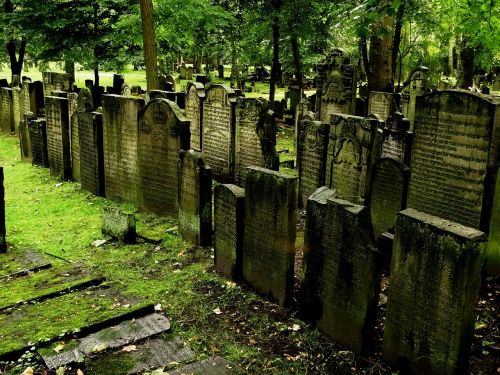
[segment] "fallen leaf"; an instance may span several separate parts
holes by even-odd
[[[27,367],[21,375],[33,375],[34,371],[33,372],[33,368],[29,367],[28,368]]]
[[[108,241],[106,240],[94,240],[96,241],[92,242],[92,245],[96,247],[99,247],[103,245]]]
[[[76,375],[84,375],[83,371],[79,369],[78,368]]]
[[[58,183],[54,185],[57,187],[59,187],[63,185],[62,183]]]
[[[127,352],[137,351],[137,349],[136,345],[129,345],[124,347],[123,346],[122,351]]]
[[[64,349],[64,344],[62,343],[58,345],[53,349],[56,353],[58,353]]]
[[[221,312],[220,308],[217,308],[212,311],[217,315],[218,315],[222,314],[222,310]]]
[[[163,311],[162,309],[162,305],[160,304],[158,304],[154,306],[154,311],[159,312]]]
[[[297,324],[295,324],[292,326],[292,330],[296,332],[296,331],[300,330],[301,327]]]
[[[98,344],[93,347],[92,350],[93,353],[98,353],[103,351],[107,349],[107,346],[103,343],[99,344]]]

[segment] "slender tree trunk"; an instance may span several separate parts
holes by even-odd
[[[369,64],[370,64],[367,74],[369,90],[374,91],[393,92],[392,59],[394,18],[387,14],[388,0],[383,0],[383,15],[379,22],[374,27],[373,33],[370,39]]]
[[[96,60],[94,66],[94,87],[98,88],[100,84],[99,71],[99,63],[97,59]]]
[[[273,18],[273,23],[272,27],[273,33],[273,59],[271,72],[270,83],[269,101],[273,104],[275,100],[276,86],[279,79],[279,50],[280,28],[279,15],[280,14],[276,13]],[[275,12],[278,12],[279,7]]]
[[[394,40],[392,50],[392,76],[393,82],[395,79],[397,66],[400,43],[401,43],[401,35],[403,24],[403,18],[406,4],[406,0],[402,0],[397,10],[394,31]],[[402,57],[399,61],[402,62]],[[400,82],[400,77],[399,80]]]
[[[460,88],[467,89],[473,86],[473,81],[474,73],[473,69],[474,59],[474,48],[471,46],[466,37],[462,36],[460,43],[460,57],[459,72],[458,76],[457,85]]]
[[[455,40],[453,34],[450,38],[448,48],[448,69],[449,71],[448,76],[453,76],[454,74],[454,54]]]
[[[367,42],[366,36],[361,36],[359,40],[359,46],[362,63],[363,71],[363,73],[366,79],[367,79],[369,68],[370,68],[369,63],[368,53]]]
[[[159,84],[157,60],[156,47],[155,34],[153,20],[153,7],[152,0],[140,0],[141,15],[142,19],[143,37],[144,53],[146,69],[147,89],[148,91],[152,90],[159,89]]]
[[[298,39],[296,36],[292,36],[291,39],[292,51],[295,68],[298,84],[299,88],[302,93],[303,85],[303,77],[301,63],[301,59],[299,47]]]

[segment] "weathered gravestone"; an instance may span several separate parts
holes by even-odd
[[[193,72],[194,70],[192,66],[191,66],[187,68],[186,77],[187,80],[192,80],[193,78]]]
[[[13,130],[12,105],[13,105],[12,98],[12,89],[7,87],[2,87],[0,90],[0,129],[2,132],[10,134]]]
[[[162,214],[178,214],[178,171],[177,164],[180,150],[189,150],[189,122],[184,116],[179,108],[174,102],[164,99],[153,99],[139,112],[138,153],[138,173],[140,178],[139,201],[140,207]]]
[[[138,205],[140,181],[138,162],[138,120],[139,112],[145,103],[143,99],[135,98],[130,98],[114,95],[103,95],[103,128],[104,162],[106,197],[115,200],[124,200]]]
[[[244,212],[245,190],[235,185],[227,184],[218,184],[214,190],[214,233],[215,269],[225,276],[234,280],[241,280],[244,230]]]
[[[446,91],[428,94],[417,98],[417,107],[415,121],[415,136],[412,155],[411,173],[408,196],[408,207],[488,232],[494,191],[494,176],[500,161],[500,114],[499,105],[478,94],[462,91]]]
[[[294,259],[295,255],[297,192],[297,178],[277,172],[257,167],[249,167],[246,178],[245,219],[243,261],[242,277],[260,293],[269,297],[283,306],[290,305],[292,298],[294,279]]]
[[[21,88],[17,87],[13,87],[12,92],[12,126],[13,130],[17,135],[18,133],[21,120],[21,101],[20,103],[21,97]]]
[[[373,91],[369,93],[368,108],[368,114],[371,115],[375,114],[379,116],[384,119],[388,118],[395,109],[394,102],[394,94],[386,92],[377,92]]]
[[[374,155],[374,149],[373,144],[379,127],[381,122],[374,118],[365,118],[354,116],[336,114],[331,116],[325,183],[327,187],[336,190],[337,197],[343,199],[362,205],[369,194],[369,184],[372,166],[373,162],[378,159],[378,155]]]
[[[79,111],[75,111],[70,118],[70,137],[71,145],[70,143],[71,151],[71,176],[72,180],[77,182],[81,182],[81,171],[80,154],[79,131],[78,121],[79,119]]]
[[[343,49],[336,49],[328,58],[328,62],[319,68],[324,70],[324,81],[321,88],[320,105],[320,120],[324,122],[329,122],[331,114],[338,113],[349,114],[354,115],[356,106],[357,76],[357,70],[355,65],[351,63],[349,55]]]
[[[185,64],[183,63],[179,68],[179,78],[180,80],[184,80],[187,79],[187,68]]]
[[[202,150],[202,140],[203,118],[203,105],[205,98],[205,87],[200,83],[196,83],[190,82],[187,87],[186,91],[185,116],[190,122],[190,126],[191,140],[190,145],[191,149]]]
[[[309,196],[319,188],[325,185],[325,176],[328,146],[329,125],[316,121],[302,120],[301,131],[298,138],[297,159],[297,166],[299,178],[299,204],[305,208]]]
[[[492,87],[492,91],[500,91],[500,74],[497,74],[494,79]]]
[[[203,246],[207,246],[211,244],[212,229],[212,173],[210,168],[205,163],[200,152],[192,150],[180,152],[178,166],[178,187],[179,191],[178,195],[179,199],[178,207],[179,231],[183,238],[197,245]]]
[[[483,232],[407,208],[399,214],[396,223],[387,310],[383,340],[384,358],[403,373],[428,374],[454,374],[467,372],[467,355],[470,348],[473,332],[473,312],[481,281],[481,271],[484,259],[484,244],[486,237]]]
[[[47,71],[42,73],[42,77],[44,94],[45,97],[52,96],[54,91],[68,91],[71,86],[70,77],[68,73],[52,72]]]
[[[136,220],[134,214],[127,213],[116,207],[104,207],[102,211],[102,234],[108,235],[125,243],[134,243],[136,239]]]
[[[414,121],[416,106],[416,100],[417,96],[424,95],[426,90],[427,84],[427,73],[428,69],[424,67],[420,67],[420,69],[414,72],[410,78],[409,91],[406,103],[403,99],[403,113],[405,117],[409,119],[410,125],[410,130],[413,130]]]
[[[47,143],[46,122],[45,118],[38,118],[34,119],[28,119],[28,124],[32,158],[32,164],[38,166],[45,167],[49,167],[48,151]]]
[[[231,180],[234,175],[235,152],[234,148],[235,126],[235,108],[237,100],[236,94],[233,89],[220,85],[215,84],[209,86],[206,90],[206,98],[204,104],[203,116],[202,143],[203,156],[212,169],[213,176],[218,181],[223,182]]]
[[[124,96],[131,96],[131,87],[127,84],[123,84],[121,88],[121,95]]]
[[[0,167],[0,253],[7,251],[6,234],[5,208],[4,185],[4,172],[3,167]]]
[[[307,211],[304,244],[304,277],[301,287],[301,309],[303,316],[312,321],[334,341],[357,352],[367,351],[371,343],[375,321],[380,275],[375,249],[369,211],[367,207],[359,206],[343,200],[335,199],[335,191],[322,187],[312,194],[307,203]]]
[[[98,112],[87,112],[83,111],[78,113],[78,118],[80,153],[80,178],[82,188],[93,193],[94,195],[105,196],[104,175],[103,133],[102,118],[102,114]]]
[[[235,154],[235,182],[241,186],[245,186],[245,179],[248,166],[256,166],[268,169],[275,170],[279,170],[279,157],[276,151],[276,135],[277,129],[274,114],[269,108],[269,102],[263,99],[250,99],[240,98],[236,108]]]
[[[26,162],[32,162],[32,158],[31,143],[29,133],[29,129],[28,125],[29,121],[36,118],[31,112],[25,112],[19,128],[19,139],[20,143],[21,159]]]
[[[71,179],[71,156],[69,132],[68,99],[59,97],[47,96],[45,98],[46,120],[47,143],[49,167],[52,175],[56,176],[63,180]]]

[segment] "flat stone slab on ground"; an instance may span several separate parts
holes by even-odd
[[[152,314],[132,320],[124,321],[118,325],[101,330],[82,339],[79,346],[79,350],[83,353],[88,355],[96,351],[101,351],[104,349],[114,349],[151,336],[168,331],[170,328],[170,322],[165,316],[158,314]]]
[[[0,259],[0,278],[24,276],[27,272],[22,272],[30,269],[34,269],[45,266],[50,263],[38,252],[29,248],[24,249],[14,250],[11,249],[6,253],[1,254]]]
[[[191,375],[226,375],[241,374],[244,372],[234,364],[221,357],[210,357],[210,358],[184,366],[176,370],[167,372],[168,375],[184,375],[182,374]]]

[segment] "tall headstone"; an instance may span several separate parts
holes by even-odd
[[[336,190],[338,197],[359,204],[363,204],[369,193],[371,169],[373,162],[378,159],[378,155],[374,155],[374,149],[373,145],[380,123],[376,118],[365,118],[354,116],[336,114],[331,116],[326,172],[325,181],[327,187]]]
[[[215,269],[225,276],[234,280],[241,280],[244,231],[244,214],[245,190],[235,185],[227,184],[218,184],[214,190],[214,231]]]
[[[256,166],[268,169],[275,170],[279,170],[279,157],[276,151],[276,135],[277,129],[274,114],[269,108],[269,102],[263,99],[252,99],[240,98],[236,108],[235,154],[235,183],[241,186],[245,186],[245,179],[248,166]]]
[[[179,181],[177,164],[180,150],[189,150],[189,122],[184,116],[179,108],[174,102],[164,99],[154,99],[148,103],[146,107],[139,113],[138,152],[138,173],[140,178],[139,201],[140,207],[160,214],[178,214],[178,182]]]
[[[6,234],[6,226],[5,214],[4,179],[4,172],[3,167],[0,167],[0,253],[7,251]]]
[[[202,136],[203,142],[202,146],[204,159],[211,168],[214,178],[219,181],[223,182],[231,180],[234,175],[235,153],[234,147],[235,137],[235,110],[237,97],[233,89],[227,87],[222,85],[215,84],[209,86],[206,90],[206,98],[204,103]]]
[[[394,105],[394,94],[386,92],[377,92],[373,91],[369,93],[368,108],[368,114],[371,115],[375,114],[379,116],[384,119],[388,118],[393,112],[396,109]]]
[[[180,158],[178,163],[179,173],[179,180],[178,184],[179,194],[178,216],[179,220],[179,231],[183,238],[197,245],[203,246],[207,246],[211,244],[212,234],[212,180],[211,169],[206,165],[200,152],[192,150],[179,152]]]
[[[58,177],[63,180],[71,179],[71,159],[68,106],[68,99],[59,97],[47,96],[45,99],[48,157],[51,174]]]
[[[26,162],[32,162],[32,157],[31,144],[29,132],[29,127],[28,125],[29,121],[36,118],[31,112],[25,112],[19,128],[19,136],[21,155],[21,159]]]
[[[327,156],[329,136],[329,124],[325,124],[317,121],[302,120],[301,131],[298,138],[297,159],[297,166],[299,178],[299,203],[305,208],[309,196],[319,188],[325,185],[325,177]]]
[[[0,129],[2,132],[10,134],[13,130],[12,105],[13,107],[12,94],[12,89],[7,87],[2,87],[0,90]]]
[[[205,98],[205,88],[201,83],[191,82],[187,86],[187,90],[185,108],[185,116],[190,122],[191,143],[190,145],[191,149],[202,150],[202,139],[203,117],[203,105]]]
[[[306,224],[304,242],[304,277],[301,287],[301,309],[303,316],[312,321],[334,341],[351,349],[356,352],[366,352],[370,347],[375,323],[380,275],[375,249],[369,211],[367,207],[356,205],[344,200],[335,199],[335,191],[322,187],[312,194],[307,203]]]
[[[413,130],[414,121],[416,106],[416,100],[417,96],[424,95],[427,87],[427,70],[421,70],[415,71],[410,79],[408,102],[406,107],[406,111],[403,111],[404,114],[408,119],[410,123],[410,130]]]
[[[13,87],[12,92],[12,126],[13,130],[17,135],[18,133],[21,120],[21,101],[20,103],[21,97],[21,88],[17,87]]]
[[[244,247],[243,254],[243,278],[260,293],[271,298],[283,306],[289,305],[292,299],[294,280],[294,261],[295,255],[297,192],[297,178],[274,171],[256,167],[249,167],[246,180]]]
[[[96,195],[101,196],[105,196],[104,175],[103,131],[102,120],[102,114],[98,112],[90,112],[82,111],[78,113],[78,131],[80,150],[80,178],[82,188]]]
[[[179,78],[180,80],[184,80],[187,79],[187,68],[185,64],[184,63],[180,66],[179,71]]]
[[[494,176],[500,161],[500,112],[499,105],[478,94],[462,91],[445,91],[428,94],[417,98],[417,107],[415,121],[415,136],[413,146],[410,182],[408,196],[408,207],[488,232],[494,191]]]
[[[42,73],[43,88],[45,97],[52,96],[54,91],[68,91],[71,86],[70,78],[69,74],[65,73],[46,71]]]
[[[336,49],[328,58],[327,63],[322,66],[325,76],[321,91],[320,102],[320,120],[324,122],[329,122],[331,114],[338,113],[354,115],[356,106],[357,76],[357,69],[355,65],[351,63],[349,55],[343,49]]]
[[[140,181],[138,162],[138,121],[139,111],[145,104],[143,99],[131,97],[129,98],[116,95],[103,95],[103,126],[104,164],[106,197],[115,200],[122,200],[138,204]]]
[[[429,374],[450,374],[467,373],[467,359],[472,339],[474,310],[481,281],[481,271],[484,259],[485,234],[477,230],[411,209],[407,209],[398,215],[396,226],[383,343],[384,358],[404,373]]]
[[[33,165],[49,168],[48,150],[47,143],[46,122],[45,118],[37,118],[35,119],[28,119],[28,123],[30,142],[31,146],[32,160]]]

